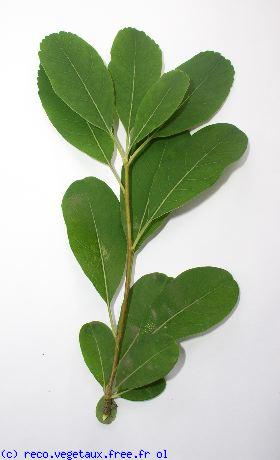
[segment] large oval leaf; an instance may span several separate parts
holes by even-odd
[[[182,103],[179,109],[174,115],[157,133],[158,138],[173,135],[193,128],[206,121],[215,114],[216,111],[220,108],[227,96],[233,83],[234,75],[234,70],[230,61],[224,58],[221,54],[211,51],[207,51],[198,54],[177,68],[187,73],[190,79],[190,85]]]
[[[217,124],[205,127],[191,136],[187,133],[157,141],[158,147],[163,152],[160,165],[154,176],[150,192],[144,221],[141,225],[142,229],[138,234],[138,238],[148,228],[152,221],[181,206],[216,182],[226,167],[240,158],[247,148],[247,138],[245,134],[233,125],[225,124]]]
[[[109,69],[113,78],[116,95],[116,105],[119,116],[128,134],[133,127],[137,110],[144,96],[149,89],[159,78],[161,74],[162,64],[162,56],[159,46],[143,32],[132,28],[126,28],[118,32],[118,33],[113,43],[111,53],[111,61],[109,65]]]
[[[212,267],[200,267],[185,271],[176,278],[168,283],[166,287],[154,301],[147,319],[145,327],[153,336],[164,332],[170,335],[176,340],[189,337],[190,335],[201,333],[206,331],[220,322],[232,311],[237,302],[239,294],[239,289],[237,284],[229,272],[220,268]]]
[[[119,201],[109,187],[102,181],[96,178],[89,177],[75,182],[68,188],[63,199],[62,205],[63,213],[67,229],[70,245],[73,252],[84,272],[92,282],[103,299],[109,304],[121,280],[124,270],[126,254],[126,244],[121,222]]]
[[[132,134],[132,144],[136,144],[157,128],[161,126],[165,121],[169,119],[182,101],[185,93],[189,85],[189,79],[185,73],[179,70],[175,70],[164,74],[149,90],[144,97],[140,105],[136,114],[135,123]]]
[[[93,321],[82,326],[79,337],[81,350],[86,364],[90,371],[105,390],[105,388],[109,380],[112,368],[115,344],[115,341],[111,330],[108,326],[101,322]]]
[[[102,129],[96,127],[87,121],[74,111],[58,97],[54,91],[46,74],[42,66],[40,66],[38,74],[38,81],[39,95],[43,106],[52,124],[65,139],[74,146],[85,153],[101,162],[109,164],[112,158],[114,147],[114,143],[110,135]]]
[[[45,37],[41,44],[39,55],[41,63],[48,77],[55,92],[63,101],[84,118],[95,126],[109,132],[112,126],[113,120],[114,94],[112,81],[109,72],[98,53],[86,42],[75,34],[64,32],[58,32]]]

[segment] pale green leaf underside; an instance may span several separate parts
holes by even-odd
[[[79,337],[81,350],[83,355],[84,360],[87,366],[96,379],[104,389],[108,383],[112,367],[114,354],[115,342],[111,329],[103,323],[95,321],[82,326]]]
[[[134,126],[132,133],[132,144],[136,144],[157,128],[161,126],[165,121],[169,119],[182,101],[187,89],[189,85],[189,78],[185,73],[179,70],[175,70],[164,74],[149,90],[144,97],[137,111]]]
[[[99,55],[92,46],[76,35],[68,32],[61,32],[52,34],[44,38],[41,44],[39,55],[41,63],[48,77],[55,92],[68,106],[82,117],[95,126],[110,133],[113,122],[114,93],[112,80],[108,70]]]
[[[111,51],[111,61],[109,65],[109,69],[114,81],[116,96],[116,105],[119,116],[128,134],[133,127],[137,110],[143,98],[152,85],[158,80],[161,74],[162,64],[162,57],[161,52],[157,44],[143,32],[132,28],[126,28],[118,32],[118,33],[113,43]]]
[[[126,254],[126,244],[120,217],[120,208],[118,200],[110,188],[102,181],[96,178],[88,178],[74,182],[67,190],[62,203],[63,214],[67,228],[68,236],[71,248],[75,256],[82,268],[84,272],[92,282],[103,299],[109,304],[122,278],[125,264]]]
[[[221,106],[228,95],[234,79],[234,70],[229,60],[225,59],[221,54],[211,51],[207,51],[198,54],[188,61],[178,67],[188,75],[190,79],[190,85],[182,103],[172,118],[156,133],[158,137],[163,137],[173,135],[193,128],[205,122],[211,118]]]
[[[226,167],[240,158],[247,148],[247,138],[245,134],[233,125],[225,124],[217,124],[205,127],[191,136],[187,132],[176,136],[156,141],[151,148],[163,152],[160,164],[155,174],[149,194],[149,199],[144,219],[141,224],[142,231],[149,227],[152,221],[182,206],[197,195],[211,186],[218,180]]]
[[[43,106],[52,124],[63,137],[70,143],[77,148],[93,158],[106,164],[110,164],[112,158],[114,147],[114,143],[110,135],[103,130],[96,127],[87,121],[74,111],[58,97],[54,91],[46,74],[42,66],[40,66],[38,74],[38,81],[39,95]]]

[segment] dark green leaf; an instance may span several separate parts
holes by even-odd
[[[131,202],[132,224],[132,231],[133,239],[136,240],[147,221],[147,215],[149,208],[150,195],[154,180],[154,179],[162,161],[166,150],[166,141],[155,141],[146,147],[146,148],[134,162],[131,169]],[[135,248],[138,248],[144,240],[154,233],[158,228],[164,225],[167,216],[161,216],[160,218],[151,222],[145,233]],[[121,196],[122,218],[124,224],[125,221],[124,208],[123,203],[123,199]],[[179,156],[181,152],[178,150],[177,155]],[[185,135],[189,135],[187,132]]]
[[[133,401],[143,401],[155,398],[156,397],[163,392],[166,386],[166,382],[163,378],[159,380],[143,387],[138,388],[126,392],[121,395],[122,398],[125,399]]]
[[[227,96],[233,83],[234,75],[234,70],[229,60],[225,59],[221,54],[211,51],[207,51],[198,54],[177,68],[187,73],[190,79],[190,85],[183,102],[178,110],[170,120],[157,132],[157,136],[162,137],[173,135],[193,128],[206,121],[215,114],[216,111],[220,108]]]
[[[64,32],[48,35],[42,42],[39,54],[41,63],[48,77],[55,92],[69,107],[95,126],[104,130],[110,133],[113,122],[114,93],[113,84],[109,72],[98,53],[86,42],[76,35]]]
[[[99,401],[96,407],[96,416],[99,421],[103,424],[108,424],[112,423],[115,419],[117,414],[117,405],[113,400],[111,413],[104,421],[103,417],[104,401],[104,397],[102,397]]]
[[[81,350],[83,355],[84,360],[87,366],[96,379],[104,389],[108,383],[112,368],[115,344],[115,341],[111,329],[103,323],[95,321],[94,322],[88,323],[82,326],[79,337]]]
[[[185,271],[176,278],[168,283],[166,287],[155,300],[152,305],[148,319],[146,321],[145,329],[151,331],[152,336],[164,332],[170,335],[176,340],[189,337],[190,335],[201,333],[206,331],[220,322],[232,311],[237,302],[239,294],[239,289],[237,284],[229,272],[223,269],[212,267],[200,267]]]
[[[89,177],[79,181],[74,182],[68,189],[63,199],[62,207],[70,244],[73,252],[84,272],[92,282],[104,300],[109,304],[121,280],[124,270],[126,255],[126,244],[121,222],[120,213],[120,208],[118,200],[110,188],[102,181],[98,179]]]
[[[141,101],[148,90],[159,78],[161,74],[162,62],[161,52],[157,44],[144,33],[132,28],[126,28],[118,32],[113,44],[111,52],[111,61],[109,65],[109,69],[113,78],[116,94],[116,105],[119,116],[128,134],[133,127],[136,113]]]
[[[179,352],[179,346],[170,336],[160,333],[155,335],[147,334],[139,335],[127,352],[122,357],[118,367],[115,384],[116,386],[115,392],[120,393],[126,390],[130,390],[147,385],[160,379],[170,372],[178,360]]]
[[[142,326],[146,324],[145,321],[149,313],[151,306],[155,300],[172,279],[161,273],[152,273],[142,277],[131,287],[130,294],[129,307],[125,331],[122,343],[121,352],[121,358],[125,355],[133,345],[141,333],[143,333]]]
[[[157,146],[152,146],[154,151],[159,150],[163,152],[159,168],[155,173],[149,195],[145,218],[141,225],[142,229],[138,236],[149,227],[152,221],[181,206],[216,182],[226,167],[240,158],[247,148],[247,138],[245,134],[233,125],[225,124],[217,124],[205,127],[191,136],[185,133],[169,138],[156,141]]]
[[[51,122],[61,135],[69,142],[80,150],[101,162],[109,164],[113,155],[114,143],[110,135],[101,129],[96,127],[87,121],[75,112],[56,95],[42,66],[40,66],[38,74],[38,81],[39,95],[43,106]]]
[[[135,122],[132,134],[132,144],[136,144],[157,128],[161,126],[174,112],[182,101],[187,89],[189,85],[189,78],[183,71],[175,70],[165,74],[148,90],[141,103],[136,114]]]

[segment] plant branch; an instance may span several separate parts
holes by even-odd
[[[117,331],[115,342],[115,350],[111,374],[108,384],[105,391],[104,400],[103,419],[106,420],[111,412],[113,399],[112,401],[113,388],[120,358],[121,346],[124,334],[129,303],[129,296],[132,272],[133,260],[134,255],[132,239],[131,213],[130,198],[130,163],[125,159],[124,164],[124,195],[125,207],[126,225],[127,247],[126,275],[125,282],[125,289]]]
[[[129,160],[129,164],[133,164],[132,163],[137,157],[146,146],[153,138],[153,136],[150,136],[139,146],[131,156]]]

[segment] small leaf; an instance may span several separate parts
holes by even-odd
[[[152,399],[156,397],[162,393],[166,387],[166,382],[163,378],[143,387],[137,388],[126,392],[121,395],[122,398],[125,399],[133,401],[143,401]]]
[[[126,244],[121,222],[120,213],[120,208],[118,200],[110,188],[102,181],[96,178],[89,177],[75,182],[69,187],[63,199],[62,206],[64,218],[67,228],[68,236],[71,248],[75,256],[82,268],[84,272],[92,282],[103,299],[109,304],[122,278],[125,264],[126,254]]]
[[[150,225],[153,220],[165,215],[165,214],[182,206],[197,195],[214,184],[218,179],[226,167],[240,158],[245,151],[247,146],[247,138],[245,134],[237,128],[232,125],[226,124],[217,124],[205,127],[191,136],[185,133],[169,138],[157,141],[159,147],[153,147],[156,151],[156,148],[161,149],[163,153],[160,165],[154,176],[149,196],[146,213],[145,222],[141,223],[142,231]]]
[[[130,390],[150,384],[160,379],[170,372],[178,360],[179,352],[179,346],[170,336],[158,333],[153,335],[147,334],[139,335],[125,355],[120,360],[116,376],[116,392],[120,393],[126,390]]]
[[[88,323],[82,326],[79,337],[81,350],[86,364],[90,371],[103,388],[105,388],[109,380],[112,368],[115,344],[115,341],[111,330],[108,326],[101,322],[93,321],[95,322]]]
[[[99,401],[96,407],[96,416],[100,423],[101,422],[103,424],[110,424],[116,419],[117,411],[117,405],[114,400],[112,403],[112,409],[110,414],[104,421],[103,417],[104,401],[104,395]]]
[[[189,85],[189,78],[185,73],[179,70],[175,70],[164,74],[149,90],[144,97],[140,105],[136,114],[135,123],[132,134],[132,145],[137,143],[163,124],[174,112],[182,101],[187,89]]]
[[[114,93],[112,80],[108,70],[97,52],[86,42],[76,35],[65,32],[58,32],[45,37],[41,44],[39,55],[41,63],[48,77],[55,92],[69,107],[95,126],[104,130],[110,133],[113,122]]]
[[[181,106],[171,119],[157,132],[157,137],[163,137],[173,135],[195,127],[211,118],[221,106],[225,100],[229,92],[233,82],[234,76],[234,70],[230,61],[224,58],[221,54],[211,51],[207,51],[198,54],[188,61],[178,67],[188,75],[190,79],[190,85]]]
[[[186,338],[192,335],[204,332],[221,322],[224,318],[230,314],[237,302],[239,294],[239,289],[237,284],[231,275],[225,270],[214,267],[200,267],[187,270],[168,283],[166,287],[155,300],[152,306],[146,323],[153,336],[163,332],[169,334],[176,340]]]
[[[126,28],[118,32],[113,44],[111,54],[111,61],[109,65],[109,69],[113,78],[116,94],[116,105],[119,116],[128,134],[133,127],[137,110],[143,98],[152,85],[160,78],[162,66],[162,57],[160,49],[156,43],[143,32],[132,28]]]
[[[114,143],[110,135],[104,131],[96,127],[87,121],[75,112],[56,95],[42,66],[40,66],[38,74],[38,79],[39,95],[43,106],[52,124],[64,138],[74,146],[85,153],[99,161],[109,164],[112,158],[114,147]]]

